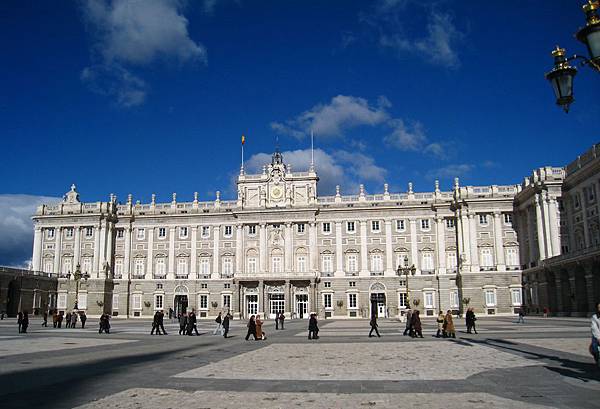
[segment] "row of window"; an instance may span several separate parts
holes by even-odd
[[[74,237],[74,233],[75,229],[74,227],[65,227],[67,228],[63,228],[63,233],[65,238],[70,238]],[[54,228],[46,228],[45,230],[47,239],[52,239],[55,237],[56,233],[56,229]],[[93,238],[94,228],[89,226],[84,228],[84,234],[86,238]]]

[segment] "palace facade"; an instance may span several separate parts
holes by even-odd
[[[243,166],[237,179],[237,200],[222,200],[218,191],[214,200],[200,201],[196,192],[191,202],[180,202],[174,192],[171,202],[158,203],[154,195],[150,203],[141,203],[130,196],[121,204],[112,194],[107,202],[82,202],[74,185],[59,205],[41,205],[33,217],[35,228],[32,268],[59,276],[56,308],[69,311],[76,304],[93,316],[105,311],[117,317],[151,317],[157,309],[181,311],[195,309],[200,317],[213,317],[220,311],[230,309],[237,318],[259,313],[268,317],[282,311],[287,317],[307,317],[309,312],[316,312],[322,317],[349,318],[370,316],[397,317],[410,305],[429,317],[441,310],[458,310],[473,306],[478,314],[513,314],[523,305],[522,269],[536,267],[539,259],[561,254],[561,220],[558,202],[565,169],[553,167],[540,168],[520,185],[460,186],[457,178],[451,191],[442,191],[436,181],[433,192],[415,193],[411,183],[405,193],[391,193],[386,184],[380,194],[366,194],[362,185],[357,195],[342,195],[338,186],[335,196],[317,196],[318,177],[313,165],[306,171],[297,171],[287,164],[277,151],[259,174],[246,174]],[[84,278],[74,281],[77,264]]]

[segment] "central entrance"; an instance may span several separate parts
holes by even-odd
[[[296,294],[296,301],[295,305],[296,309],[296,315],[297,317],[302,319],[304,318],[308,318],[308,294]]]
[[[383,318],[387,317],[387,309],[385,287],[382,283],[375,283],[371,286],[370,293],[370,317],[375,316],[378,318]]]
[[[175,316],[178,316],[186,314],[188,305],[188,296],[186,295],[175,295],[174,301],[175,311]]]
[[[284,293],[270,293],[269,296],[269,318],[273,319],[277,317],[279,314],[284,312],[285,304]]]
[[[244,297],[246,297],[246,316],[248,317],[252,315],[256,315],[258,312],[258,295],[256,294],[248,294]]]

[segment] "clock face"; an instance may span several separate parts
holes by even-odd
[[[282,188],[278,186],[273,186],[275,187],[272,187],[270,192],[273,199],[279,199],[281,198],[283,194],[283,190]]]

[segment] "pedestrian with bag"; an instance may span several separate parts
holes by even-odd
[[[279,319],[280,327],[281,330],[284,330],[284,326],[285,316],[283,312],[282,311],[279,315]]]
[[[445,328],[445,332],[446,336],[444,337],[449,337],[456,338],[455,331],[455,327],[453,321],[452,313],[451,310],[448,310],[446,315],[444,324]]]
[[[438,317],[437,317],[436,321],[437,325],[437,329],[436,338],[440,338],[443,332],[445,338],[444,325],[444,315],[443,311],[439,311]]]
[[[230,313],[229,311],[228,311],[223,318],[222,324],[223,330],[223,336],[224,338],[228,338],[229,328],[230,324],[230,320],[234,318],[233,317]]]
[[[264,331],[262,329],[263,322],[260,318],[260,315],[257,315],[255,321],[256,332],[256,336],[258,340],[264,340],[266,339],[266,335]]]
[[[248,332],[247,330],[247,334],[244,340],[248,341],[251,334],[254,338],[254,340],[257,340],[256,333],[256,327],[255,316],[251,315],[247,324]]]
[[[217,325],[213,332],[213,335],[218,335],[216,334],[220,331],[222,334],[222,314],[220,311],[218,315],[215,320],[215,321],[217,324]]]
[[[80,327],[83,329],[85,329],[85,324],[87,320],[87,316],[85,312],[86,311],[81,311],[80,318],[82,326]]]

